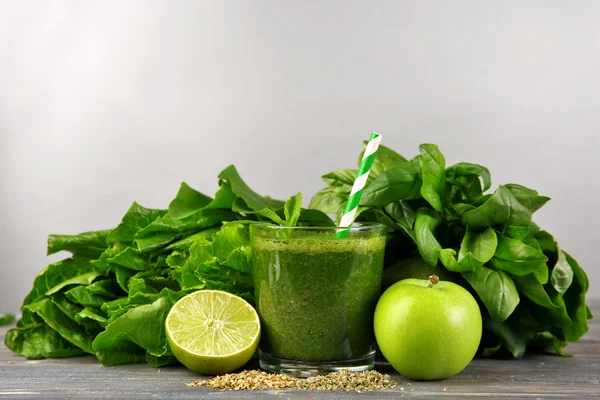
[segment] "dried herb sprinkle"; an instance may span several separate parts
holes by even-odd
[[[239,373],[222,375],[206,380],[200,380],[187,384],[187,386],[198,386],[209,387],[224,390],[260,390],[283,389],[310,390],[349,391],[360,392],[391,389],[397,385],[387,374],[382,374],[374,370],[370,371],[354,372],[347,370],[343,370],[323,375],[303,379],[280,374],[273,374],[258,370],[246,370]]]

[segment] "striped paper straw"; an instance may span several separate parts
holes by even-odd
[[[350,226],[354,220],[361,197],[377,152],[382,136],[374,132],[371,135],[363,155],[357,175],[350,193],[349,199],[346,205],[344,213],[339,225],[340,227],[345,228]],[[346,238],[350,229],[341,229],[335,234],[339,238]]]

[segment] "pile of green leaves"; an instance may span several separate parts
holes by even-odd
[[[593,317],[584,300],[589,284],[586,274],[573,257],[560,248],[553,236],[532,221],[532,214],[550,200],[536,191],[517,184],[500,185],[493,193],[486,193],[491,187],[491,177],[488,169],[480,165],[462,162],[447,168],[444,156],[435,144],[424,144],[419,147],[420,154],[409,160],[383,145],[379,149],[359,206],[357,221],[381,222],[388,227],[389,241],[386,251],[386,265],[393,265],[417,253],[431,266],[449,270],[478,300],[483,315],[484,333],[480,354],[491,355],[500,352],[516,358],[522,357],[526,351],[534,351],[551,347],[559,354],[568,342],[577,340],[588,330],[587,321]],[[343,169],[322,176],[328,186],[317,193],[311,200],[310,207],[337,214],[339,220],[349,195],[357,170]]]
[[[148,209],[134,202],[116,229],[82,233],[76,236],[50,235],[48,243],[48,255],[67,250],[73,256],[47,266],[37,277],[21,308],[22,318],[15,329],[8,331],[5,344],[13,351],[29,358],[68,357],[89,353],[95,355],[104,366],[145,361],[156,367],[176,363],[167,343],[164,322],[172,305],[183,296],[195,290],[206,289],[224,290],[241,296],[253,303],[253,284],[250,265],[249,223],[267,219],[285,225],[334,224],[329,217],[320,211],[301,209],[302,198],[299,194],[284,202],[259,195],[248,187],[232,165],[219,173],[219,188],[213,199],[183,184],[167,209]]]

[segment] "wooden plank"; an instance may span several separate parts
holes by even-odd
[[[511,360],[476,359],[460,374],[447,380],[432,382],[412,382],[402,378],[387,365],[379,363],[378,370],[389,373],[399,384],[394,390],[359,394],[338,392],[292,391],[235,392],[214,390],[206,388],[189,388],[184,384],[199,378],[195,374],[182,367],[170,367],[155,369],[143,364],[109,367],[103,367],[91,356],[66,359],[27,360],[10,352],[6,347],[0,345],[0,398],[22,399],[43,397],[44,399],[93,398],[109,399],[116,398],[139,399],[166,398],[189,399],[203,397],[222,399],[255,399],[270,398],[293,399],[346,399],[355,397],[385,399],[405,397],[457,399],[474,398],[528,399],[537,398],[565,398],[600,399],[600,319],[591,320],[590,331],[581,341],[568,345],[567,351],[576,354],[572,359],[549,355],[533,355],[517,361]],[[600,301],[593,301],[591,308],[600,316]],[[3,343],[7,327],[0,329],[0,339]]]

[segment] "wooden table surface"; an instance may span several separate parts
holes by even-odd
[[[21,399],[39,398],[50,399],[106,398],[147,399],[157,398],[182,399],[195,399],[205,397],[220,399],[260,399],[267,398],[290,399],[305,399],[392,398],[405,397],[454,399],[483,397],[508,399],[565,398],[600,398],[600,319],[591,320],[589,332],[578,342],[569,345],[566,350],[575,355],[572,359],[549,355],[533,355],[517,361],[511,360],[476,359],[460,374],[447,380],[431,382],[412,382],[400,376],[387,366],[378,366],[378,370],[391,374],[398,384],[393,390],[363,393],[282,390],[276,391],[247,391],[243,392],[223,391],[198,387],[186,387],[186,383],[196,380],[198,376],[182,367],[168,367],[156,369],[143,364],[109,367],[102,367],[93,356],[65,359],[28,360],[9,351],[4,345],[0,345],[0,398]],[[596,315],[600,315],[600,301],[595,300],[590,306]],[[0,341],[4,344],[4,335],[11,326],[0,328]]]

